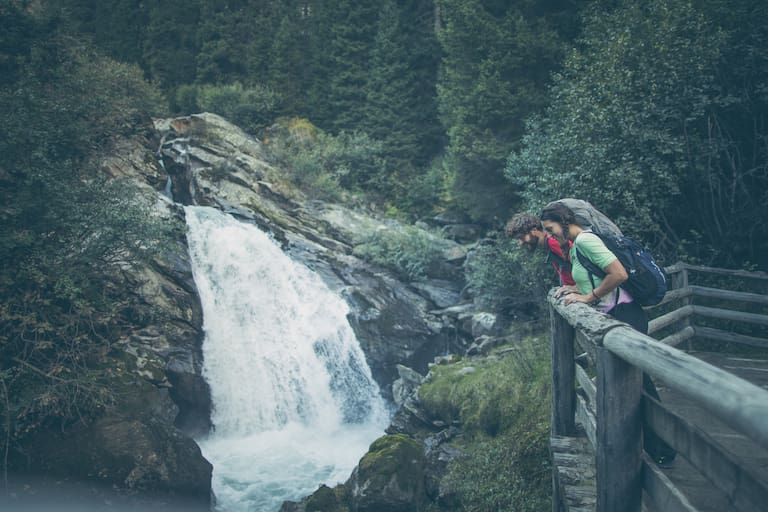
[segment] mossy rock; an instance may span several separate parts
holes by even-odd
[[[424,478],[425,458],[421,444],[403,433],[380,437],[371,445],[369,451],[361,460],[351,480],[354,508],[362,512],[407,512],[424,510],[427,499],[424,487]]]
[[[307,512],[347,512],[351,509],[344,503],[345,499],[345,494],[342,486],[338,486],[334,489],[322,484],[307,500],[305,510]]]

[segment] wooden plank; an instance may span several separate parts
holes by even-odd
[[[768,273],[760,271],[753,271],[735,270],[716,268],[697,265],[683,264],[686,269],[694,271],[720,275],[725,275],[729,276],[751,278],[759,280],[768,280]]]
[[[577,510],[589,510],[593,512],[596,499],[594,459],[594,454],[588,441],[583,437],[557,436],[550,436],[550,448],[553,460],[553,480],[558,487],[557,494],[562,496],[563,501],[560,505],[553,502],[553,510],[566,510],[570,512]]]
[[[583,397],[577,395],[576,410],[576,419],[581,425],[585,432],[587,438],[595,450],[597,446],[597,432],[595,412],[589,407]]]
[[[695,305],[690,307],[692,307],[695,315],[699,315],[703,317],[742,322],[768,326],[768,315],[764,315],[716,308]]]
[[[604,334],[609,330],[623,323],[606,314],[597,311],[592,307],[583,303],[573,303],[566,306],[563,301],[563,298],[555,298],[553,294],[555,289],[549,292],[548,301],[553,308],[566,320],[569,325],[573,326],[576,330],[581,332],[589,344],[593,346],[600,345]]]
[[[687,305],[660,316],[649,321],[648,333],[651,334],[677,322],[684,320],[694,314],[694,306]]]
[[[608,349],[601,347],[597,351],[597,390],[596,411],[597,427],[596,460],[597,482],[597,512],[612,512],[620,510],[627,512],[640,512],[642,500],[641,442],[641,420],[640,409],[642,376],[638,369],[615,355]],[[608,332],[615,332],[618,328]]]
[[[693,294],[692,290],[686,287],[687,288],[681,288],[673,289],[667,292],[660,303],[653,306],[645,307],[646,310],[655,308],[667,303],[677,300],[691,298]]]
[[[689,286],[690,289],[695,297],[701,297],[735,301],[743,303],[753,303],[757,304],[768,305],[768,295],[733,291],[715,288],[698,286]]]
[[[590,404],[595,404],[596,400],[596,388],[594,383],[584,369],[578,366],[576,368],[576,375],[577,381],[586,395],[588,399]]]
[[[695,337],[696,332],[693,326],[686,326],[684,329],[666,337],[659,340],[659,342],[669,346],[676,347],[682,343],[691,339]]]
[[[611,352],[655,377],[661,379],[670,387],[682,393],[708,410],[737,431],[746,435],[764,447],[768,447],[768,391],[671,347],[663,344],[628,327],[622,326],[609,331],[604,338],[604,344]],[[598,395],[601,386],[598,382]]]
[[[733,356],[727,354],[707,352],[692,352],[689,354],[695,357],[735,375],[756,385],[765,388],[768,384],[768,361],[761,359],[757,359]]]
[[[686,270],[686,264],[682,262],[676,262],[675,264],[665,267],[664,270],[670,278],[674,278],[676,274],[682,272]]]
[[[718,341],[734,343],[764,348],[768,348],[768,339],[743,335],[732,333],[714,328],[697,326],[694,329],[696,337]]]
[[[670,468],[659,468],[674,484],[677,489],[685,496],[692,506],[701,512],[733,512],[730,504],[720,491],[707,479],[703,476],[683,458],[679,457]]]
[[[580,354],[583,353],[588,353],[588,359],[591,365],[594,366],[594,362],[596,355],[595,349],[596,345],[581,331],[576,330],[575,337],[576,346]]]
[[[550,306],[550,318],[552,338],[551,358],[552,362],[552,422],[551,426],[553,435],[571,435],[575,433],[575,422],[574,418],[575,408],[574,329],[554,308]]]
[[[644,395],[645,421],[657,434],[670,444],[726,496],[734,511],[749,512],[760,509],[761,504],[768,503],[768,488],[759,476],[753,474],[705,432],[698,428],[651,397]]]
[[[652,503],[651,509],[666,512],[699,512],[699,509],[692,505],[688,499],[662,471],[650,459],[647,454],[643,454],[643,485],[648,497]]]

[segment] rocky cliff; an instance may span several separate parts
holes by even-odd
[[[114,410],[98,421],[70,431],[40,433],[24,450],[29,471],[101,482],[127,493],[156,493],[192,497],[204,508],[209,501],[211,468],[192,439],[210,429],[210,400],[208,388],[201,375],[202,313],[187,255],[182,204],[213,206],[270,233],[281,244],[284,251],[319,274],[329,287],[345,298],[350,307],[349,319],[382,391],[392,400],[392,385],[398,377],[398,364],[424,373],[436,356],[466,351],[475,340],[499,332],[498,319],[477,309],[462,293],[465,246],[445,238],[442,259],[420,282],[404,282],[393,273],[359,258],[353,249],[373,231],[392,228],[394,222],[336,204],[307,199],[287,182],[280,170],[271,164],[264,145],[216,115],[202,114],[182,118],[157,120],[142,136],[121,142],[116,153],[105,158],[102,169],[111,176],[131,179],[140,184],[157,203],[157,212],[177,228],[178,237],[150,266],[129,269],[117,280],[127,294],[137,295],[144,306],[125,322],[133,327],[128,335],[115,341],[112,354],[117,376],[112,385],[120,399]],[[440,220],[446,233],[467,227]]]
[[[374,374],[385,393],[390,393],[392,382],[397,378],[396,365],[401,364],[423,371],[435,356],[453,352],[463,352],[476,337],[496,328],[495,319],[487,314],[478,314],[471,302],[461,297],[465,248],[457,242],[447,239],[442,241],[443,261],[428,271],[428,279],[412,283],[403,282],[389,271],[366,262],[355,255],[354,248],[372,232],[392,228],[393,222],[339,205],[307,199],[287,182],[279,169],[270,164],[264,146],[221,118],[210,113],[181,118],[156,121],[156,127],[163,140],[159,150],[164,167],[171,179],[170,186],[174,200],[181,203],[216,207],[261,228],[280,242],[284,251],[319,274],[330,288],[344,297],[350,306],[350,320]]]

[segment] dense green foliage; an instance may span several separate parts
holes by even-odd
[[[547,290],[557,284],[556,276],[550,265],[546,264],[543,253],[539,253],[534,256],[519,248],[516,240],[504,238],[490,238],[475,249],[467,265],[467,281],[471,290],[478,298],[480,304],[490,309],[506,313],[520,321],[532,320],[542,316]]]
[[[4,32],[0,61],[4,67],[0,84],[0,125],[4,126],[0,147],[0,306],[0,427],[5,457],[10,444],[42,425],[61,425],[91,416],[112,401],[101,366],[111,344],[119,337],[122,313],[133,305],[117,288],[121,273],[116,271],[149,254],[163,236],[139,190],[118,180],[106,181],[97,164],[116,136],[129,135],[146,126],[148,112],[161,112],[161,95],[144,82],[137,68],[110,60],[61,29],[59,18],[35,18],[5,2],[0,7],[0,26],[16,28]]]
[[[48,0],[69,12],[74,28],[93,37],[95,42],[116,58],[136,63],[168,93],[170,107],[181,114],[204,108],[220,114],[256,133],[277,116],[306,118],[329,134],[362,132],[381,144],[383,161],[375,176],[351,177],[353,187],[362,184],[387,197],[386,207],[394,206],[398,212],[418,216],[450,207],[463,208],[479,221],[497,223],[505,218],[516,199],[502,172],[504,160],[522,133],[524,116],[545,104],[545,84],[564,51],[563,33],[571,33],[576,3],[527,1],[506,7],[505,3],[474,0],[390,0],[385,2],[322,0],[257,0],[172,2],[117,0],[96,4],[83,0]]]
[[[656,246],[669,262],[682,257],[723,266],[756,264],[765,268],[767,244],[760,208],[768,199],[768,130],[767,124],[768,62],[765,57],[768,29],[760,20],[768,13],[765,2],[673,2],[654,0],[646,2],[622,2],[610,13],[597,9],[587,17],[581,44],[569,56],[552,89],[551,107],[531,121],[523,149],[510,157],[507,172],[530,208],[537,209],[552,198],[566,195],[587,198],[617,220],[621,226]]]
[[[523,134],[523,121],[531,113],[543,107],[547,102],[545,85],[560,59],[563,46],[556,21],[564,8],[559,3],[531,2],[509,2],[478,0],[439,0],[442,27],[437,33],[444,52],[437,86],[441,119],[449,140],[447,150],[456,178],[455,191],[457,203],[475,219],[488,222],[499,216],[506,216],[515,203],[512,186],[503,178],[504,161]]]
[[[498,228],[515,209],[539,210],[547,201],[563,195],[585,197],[619,221],[625,229],[661,251],[668,261],[684,258],[714,264],[765,268],[766,226],[754,217],[766,198],[766,104],[768,67],[764,1],[748,0],[735,5],[725,0],[582,1],[400,0],[352,2],[332,0],[188,0],[184,2],[51,0],[45,3],[65,9],[73,29],[90,36],[99,47],[117,59],[138,64],[148,78],[160,84],[175,112],[211,109],[258,133],[278,116],[306,118],[330,137],[368,137],[366,163],[320,179],[323,188],[371,193],[383,209],[414,217],[453,208],[488,227]]]
[[[376,263],[392,269],[404,279],[414,281],[425,280],[430,270],[437,268],[443,258],[443,250],[447,249],[447,243],[439,237],[416,227],[407,226],[395,228],[383,228],[371,233],[355,247],[354,253]]]
[[[449,477],[456,489],[463,511],[509,510],[535,512],[550,508],[551,477],[548,448],[549,424],[549,359],[546,339],[534,337],[516,341],[515,347],[503,347],[489,357],[465,359],[450,365],[432,367],[428,381],[419,388],[420,401],[429,414],[448,422],[459,421],[465,433],[459,447],[466,454],[449,466]]]
[[[349,201],[348,197],[365,189],[372,195],[386,190],[385,183],[379,182],[386,177],[382,171],[386,164],[382,142],[372,139],[363,132],[342,132],[335,136],[321,130],[304,118],[281,119],[271,127],[266,140],[270,156],[280,168],[284,169],[290,179],[311,198],[338,201]]]
[[[265,128],[273,122],[280,108],[280,95],[269,87],[258,85],[246,88],[238,82],[222,85],[183,85],[176,89],[175,106],[183,112],[190,114],[205,111],[217,113],[249,132],[255,133]]]

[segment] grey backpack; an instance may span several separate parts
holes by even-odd
[[[598,210],[590,203],[581,199],[571,198],[564,198],[548,203],[547,207],[559,203],[567,207],[574,213],[577,222],[583,229],[591,229],[595,234],[602,235],[607,235],[622,236],[621,230],[604,214]]]

